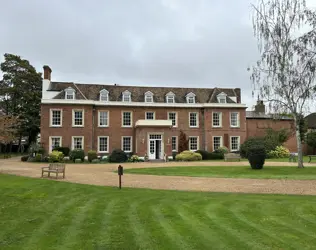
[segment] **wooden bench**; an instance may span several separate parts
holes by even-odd
[[[239,154],[233,153],[226,153],[228,154],[224,154],[224,159],[225,161],[230,160],[236,160],[240,161],[241,160],[241,156]]]
[[[298,153],[292,152],[294,153],[290,153],[289,160],[290,163],[292,160],[292,162],[296,162],[297,161]]]
[[[42,177],[44,177],[44,173],[48,173],[47,177],[50,177],[50,173],[55,173],[56,175],[56,179],[58,178],[58,174],[61,173],[63,173],[63,178],[65,178],[65,164],[63,163],[50,163],[48,167],[42,167]]]
[[[316,156],[316,155],[308,155],[309,159],[309,164],[314,156],[315,158]]]

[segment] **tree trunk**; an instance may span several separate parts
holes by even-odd
[[[22,153],[21,147],[22,149],[21,145],[22,139],[22,134],[20,134],[19,139],[18,149],[18,153],[21,152]]]
[[[303,161],[302,145],[301,141],[301,137],[300,133],[299,124],[297,124],[297,120],[295,119],[296,136],[297,145],[298,161],[298,168],[304,168]]]

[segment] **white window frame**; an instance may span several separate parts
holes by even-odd
[[[52,140],[52,139],[57,138],[61,139],[60,140],[60,147],[62,147],[62,136],[49,136],[49,152],[50,154],[53,150],[52,145],[53,147]]]
[[[145,94],[145,103],[153,103],[154,102],[153,99],[153,93],[151,91],[147,91]],[[147,101],[147,98],[150,98],[150,101]]]
[[[195,97],[197,96],[193,93],[191,91],[190,93],[186,95],[186,100],[188,104],[192,104],[196,103]],[[190,101],[191,99],[192,101],[193,102]]]
[[[230,112],[230,127],[235,128],[241,127],[240,126],[240,113],[238,112]],[[236,120],[237,124],[235,125],[232,124],[232,114],[237,114],[237,116]]]
[[[77,138],[82,138],[82,150],[84,150],[84,136],[72,136],[72,140],[71,145],[72,150],[76,149],[74,147],[74,139]]]
[[[69,87],[66,89],[65,90],[65,99],[68,100],[74,100],[75,98],[75,90],[73,88]],[[73,95],[71,96],[73,97],[68,99],[67,96],[69,95]]]
[[[125,90],[122,94],[122,102],[131,102],[131,92],[127,90]],[[129,100],[125,100],[125,98],[127,99]]]
[[[189,150],[191,151],[195,151],[199,150],[199,136],[189,136]],[[197,149],[191,149],[191,138],[197,138]]]
[[[167,119],[172,121],[172,118],[171,120],[169,114],[173,114],[171,113],[175,114],[175,125],[172,126],[174,127],[178,127],[178,112],[173,111],[171,112],[167,112],[168,117],[169,118]]]
[[[61,109],[50,109],[50,127],[62,127],[63,117],[63,110]],[[60,125],[54,125],[53,122],[53,111],[60,111]]]
[[[84,127],[85,114],[84,109],[72,109],[72,127]],[[75,112],[77,112],[80,111],[82,112],[82,125],[75,125]]]
[[[121,150],[125,152],[126,153],[134,152],[133,151],[133,137],[131,136],[122,136],[121,139]],[[124,151],[124,146],[123,148],[124,144],[124,138],[130,138],[130,150],[128,151]]]
[[[109,92],[105,89],[104,89],[100,91],[100,99],[99,100],[103,102],[108,102],[109,100]],[[105,100],[102,99],[102,97],[106,97],[104,98]]]
[[[175,94],[172,92],[170,92],[166,94],[166,103],[175,103]],[[172,100],[172,102],[169,102],[169,98],[173,99]]]
[[[189,127],[192,128],[199,128],[199,113],[197,112],[189,112]],[[196,126],[191,126],[190,121],[191,114],[196,114]]]
[[[223,92],[221,92],[221,93],[217,95],[217,97],[218,103],[222,103],[222,104],[227,102],[226,101],[227,94]],[[222,101],[223,99],[223,102]]]
[[[109,127],[110,119],[110,114],[109,116],[110,112],[107,110],[99,110],[98,113],[98,127]],[[105,125],[100,125],[100,120],[101,122],[100,116],[101,112],[107,112],[107,124]]]
[[[155,120],[156,119],[155,116],[155,112],[153,111],[146,111],[145,114],[145,120]],[[153,113],[153,119],[147,119],[147,114],[149,113]]]
[[[222,126],[222,112],[212,112],[212,127],[217,128],[221,128]],[[214,125],[214,113],[218,113],[219,115],[219,125]]]
[[[171,149],[172,147],[172,138],[176,138],[176,149],[174,149],[176,150],[172,149],[172,152],[178,152],[178,136],[172,136],[171,139]]]
[[[232,152],[241,150],[240,149],[240,136],[230,136],[230,151]],[[238,148],[237,149],[233,149],[232,146],[232,138],[238,138]]]
[[[221,136],[213,136],[212,139],[212,145],[213,151],[215,151],[214,142],[214,138],[221,138],[220,141],[220,146],[218,147],[222,147],[223,145],[223,137]]]
[[[97,142],[98,146],[97,144],[98,148],[98,153],[109,153],[109,136],[98,136],[98,144]],[[107,138],[107,150],[105,151],[100,151],[100,139],[102,138]]]
[[[131,111],[122,111],[121,113],[122,125],[121,123],[122,127],[128,128],[131,128],[133,125],[133,112]],[[129,112],[130,114],[130,125],[124,125],[124,114],[125,112]]]

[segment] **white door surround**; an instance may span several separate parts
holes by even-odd
[[[149,160],[163,159],[164,153],[164,152],[163,133],[148,133],[147,147],[148,157]]]

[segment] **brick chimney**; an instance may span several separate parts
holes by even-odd
[[[44,78],[45,80],[49,80],[50,82],[51,78],[51,74],[52,70],[51,69],[48,65],[44,65],[43,67],[44,71]]]
[[[265,106],[262,100],[258,100],[257,103],[257,105],[255,105],[255,112],[261,113],[265,113]]]

